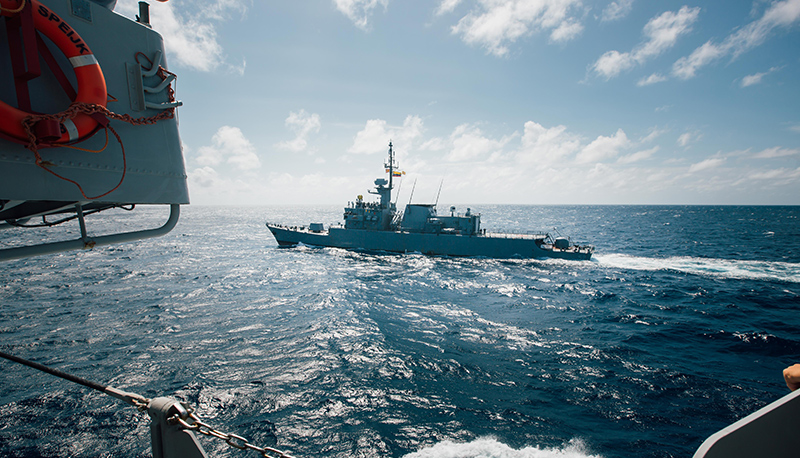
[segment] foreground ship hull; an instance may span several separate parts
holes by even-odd
[[[570,246],[564,249],[558,249],[547,243],[545,236],[501,235],[471,235],[419,233],[396,231],[378,231],[351,229],[333,227],[325,231],[313,231],[303,228],[293,228],[270,224],[266,224],[281,247],[292,247],[300,243],[313,246],[405,253],[418,252],[427,255],[502,258],[553,258],[573,260],[590,260],[593,250],[589,247]]]

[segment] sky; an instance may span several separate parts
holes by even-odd
[[[169,69],[178,75],[176,95],[184,104],[178,113],[192,205],[343,204],[372,188],[374,179],[385,176],[383,165],[391,139],[403,177],[396,201],[422,203],[433,203],[441,186],[440,202],[471,204],[800,204],[800,0],[713,0],[709,1],[579,0],[173,0],[150,3],[151,24],[164,38]],[[137,0],[118,0],[115,12],[134,18]]]

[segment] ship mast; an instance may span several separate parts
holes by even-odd
[[[390,139],[389,146],[389,157],[388,164],[384,165],[388,169],[389,177],[389,185],[388,187],[390,194],[393,188],[393,166],[394,162],[393,155],[393,145]],[[391,199],[391,193],[390,195],[390,201]]]

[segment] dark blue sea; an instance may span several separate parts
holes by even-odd
[[[555,231],[597,247],[593,261],[501,260],[370,253],[307,247],[280,250],[263,224],[267,221],[301,225],[341,220],[341,207],[185,207],[176,230],[161,238],[0,264],[0,349],[99,382],[151,397],[170,395],[191,403],[208,423],[261,445],[277,447],[299,458],[321,457],[518,458],[541,457],[689,457],[710,434],[788,393],[780,371],[800,359],[800,207],[729,206],[470,206],[489,231]],[[150,457],[148,415],[105,395],[0,359],[0,457]],[[89,232],[159,226],[167,217],[162,208],[98,215]],[[201,436],[205,449],[217,457],[257,456]],[[0,231],[0,246],[41,239],[41,229],[23,233]],[[66,229],[77,239],[77,226]]]

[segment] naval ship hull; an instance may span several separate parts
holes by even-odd
[[[507,235],[468,235],[441,233],[437,234],[396,231],[382,231],[351,229],[340,227],[332,227],[324,231],[313,231],[303,228],[293,228],[271,224],[267,225],[280,247],[292,247],[300,243],[312,246],[404,253],[418,252],[427,255],[466,257],[511,258],[553,258],[573,260],[591,260],[592,249],[584,247],[571,246],[565,249],[558,249],[545,242],[545,236]]]

